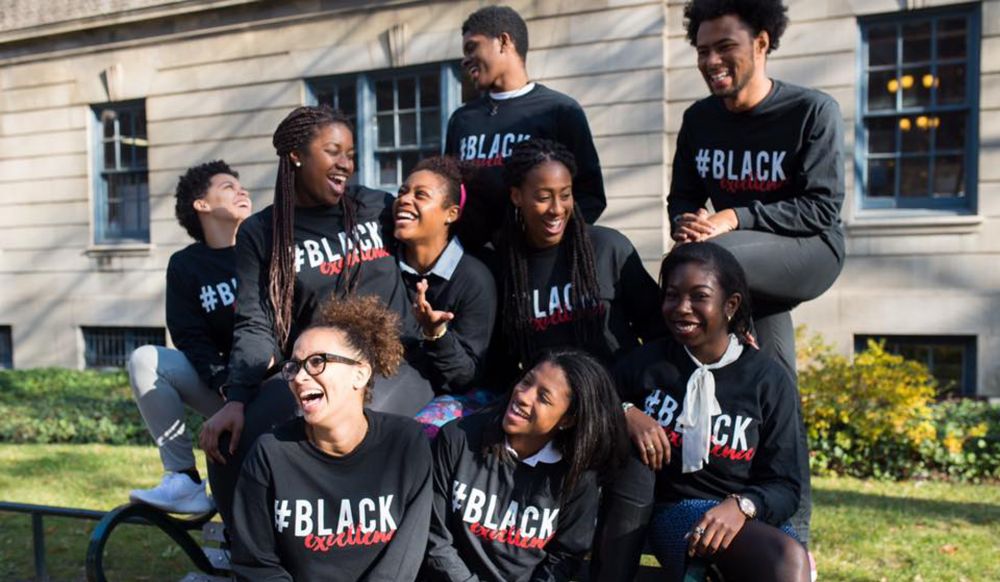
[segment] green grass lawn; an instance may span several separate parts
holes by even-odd
[[[821,580],[923,580],[1000,580],[1000,486],[913,482],[900,483],[863,481],[855,479],[815,478],[814,483],[813,549],[818,559]],[[89,445],[1,445],[0,453],[0,500],[106,510],[125,502],[130,488],[155,486],[161,471],[156,451],[152,447]],[[176,580],[193,568],[165,535],[150,527],[124,526],[113,537],[106,556],[110,580]],[[83,580],[86,545],[94,522],[49,518],[45,519],[49,571],[53,580]],[[0,513],[0,580],[28,580],[33,576],[30,519],[26,515]]]

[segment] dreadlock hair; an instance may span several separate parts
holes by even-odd
[[[322,327],[335,329],[343,333],[349,347],[359,353],[361,361],[370,365],[372,369],[365,395],[365,402],[370,402],[376,374],[385,378],[396,374],[403,357],[404,349],[400,339],[400,319],[398,314],[389,310],[376,296],[352,296],[345,299],[329,298],[320,307],[310,328]]]
[[[659,276],[661,306],[664,299],[669,278],[676,269],[687,264],[697,264],[714,275],[726,298],[738,293],[741,297],[740,305],[728,324],[728,331],[735,334],[742,342],[744,336],[751,331],[752,317],[749,288],[744,270],[734,255],[728,250],[713,242],[705,241],[684,244],[673,248],[669,254],[662,260]]]
[[[503,32],[509,34],[514,43],[516,50],[522,61],[526,63],[528,48],[528,31],[525,21],[514,9],[507,6],[486,6],[472,13],[464,22],[461,29],[462,35],[470,33],[475,34],[481,34],[490,38],[499,38]]]
[[[464,184],[468,184],[472,178],[475,167],[470,164],[462,162],[451,156],[432,156],[421,160],[414,166],[410,173],[421,171],[428,171],[445,180],[447,188],[447,196],[445,208],[461,205],[461,189]]]
[[[712,20],[728,15],[736,15],[751,31],[754,38],[763,31],[767,31],[769,39],[768,54],[779,47],[779,42],[788,24],[787,7],[782,4],[782,0],[690,0],[684,7],[686,37],[692,46],[696,46],[698,29],[704,21]]]
[[[583,474],[587,471],[596,471],[599,476],[608,478],[615,474],[629,454],[629,445],[619,397],[606,367],[590,354],[576,348],[559,348],[542,354],[527,371],[546,363],[559,368],[565,376],[570,390],[570,404],[564,416],[573,420],[571,426],[556,432],[553,443],[568,462],[568,471],[561,484],[560,501],[563,505],[572,495]],[[501,461],[514,462],[503,440],[495,443],[491,442],[484,448],[484,454],[497,456]],[[502,417],[518,384],[514,385],[507,398],[492,409],[496,415],[494,423],[502,429]]]
[[[533,315],[528,277],[527,258],[529,248],[523,222],[517,209],[510,205],[503,226],[500,252],[503,268],[503,308],[502,329],[511,353],[517,355],[523,364],[530,361],[536,356],[531,322]],[[601,335],[601,319],[589,310],[591,302],[598,302],[601,296],[596,271],[594,252],[585,221],[578,205],[574,204],[573,213],[560,245],[567,245],[571,259],[571,303],[576,313],[572,323],[577,337],[585,342]],[[528,173],[545,162],[561,163],[575,177],[577,169],[574,157],[561,143],[541,138],[521,142],[514,146],[511,156],[503,163],[508,188],[522,187]]]
[[[189,168],[178,180],[175,197],[175,214],[179,223],[191,237],[200,242],[204,242],[205,238],[198,214],[193,206],[193,202],[201,199],[206,195],[211,183],[211,178],[219,174],[228,174],[238,178],[238,173],[229,167],[227,163],[220,159]]]
[[[272,250],[269,268],[269,296],[273,311],[274,327],[280,349],[284,351],[290,333],[294,295],[295,273],[294,229],[295,187],[295,168],[290,155],[294,151],[304,156],[309,144],[323,127],[334,124],[341,124],[353,132],[353,126],[346,115],[327,106],[303,106],[295,109],[284,118],[275,131],[272,142],[279,159],[272,215]],[[344,220],[344,230],[355,244],[356,249],[358,243],[356,202],[348,195],[341,197]],[[360,265],[352,269],[345,256],[345,266],[336,290],[341,294],[352,291],[356,283]]]

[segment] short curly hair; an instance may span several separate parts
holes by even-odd
[[[418,171],[428,171],[440,177],[446,181],[448,189],[448,196],[449,206],[461,205],[461,186],[470,182],[475,172],[475,167],[469,163],[460,161],[451,156],[433,156],[420,160],[413,168],[410,173],[414,173]]]
[[[782,0],[690,0],[684,7],[686,36],[692,46],[696,46],[698,29],[704,21],[712,20],[728,15],[735,15],[751,30],[754,37],[767,30],[769,38],[768,54],[779,47],[779,42],[788,24],[787,7],[783,5]]]
[[[224,161],[220,160],[215,160],[188,169],[178,180],[176,191],[175,214],[179,223],[191,237],[200,242],[205,242],[205,236],[198,215],[193,206],[193,202],[203,198],[206,194],[211,183],[212,177],[219,174],[227,174],[238,178],[239,174]]]
[[[527,25],[521,16],[514,9],[507,6],[486,6],[472,13],[464,22],[461,29],[463,35],[470,33],[483,35],[492,38],[498,38],[504,32],[508,33],[514,42],[516,50],[522,61],[526,62],[529,45]]]
[[[351,295],[345,298],[331,298],[321,305],[309,328],[331,328],[341,331],[345,336],[349,346],[360,354],[362,360],[372,367],[373,374],[369,380],[365,400],[370,401],[375,375],[386,377],[396,374],[402,359],[404,351],[400,338],[400,317],[396,312],[390,311],[376,296],[359,296]]]

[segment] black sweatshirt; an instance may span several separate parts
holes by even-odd
[[[366,410],[370,428],[361,444],[350,454],[338,458],[323,453],[307,440],[303,418],[294,419],[274,432],[260,437],[243,465],[234,500],[232,563],[237,579],[250,581],[333,580],[351,581],[360,580],[381,581],[415,580],[426,548],[432,498],[431,454],[428,442],[415,420]]]
[[[638,346],[641,338],[644,342],[663,336],[666,332],[660,309],[658,287],[643,266],[637,252],[628,239],[616,230],[596,225],[587,227],[594,251],[596,277],[601,293],[600,303],[586,302],[583,309],[570,304],[572,284],[571,269],[572,259],[568,243],[528,252],[527,265],[535,355],[548,349],[571,346],[581,347],[601,359],[610,367],[618,357]],[[601,335],[583,343],[577,335],[573,321],[580,316],[595,317],[595,311],[601,322]],[[507,354],[507,360],[494,369],[504,383],[511,381],[518,373],[520,363],[514,354]],[[502,343],[499,348],[509,351],[505,340],[498,338]]]
[[[456,317],[449,322],[446,334],[437,340],[424,340],[418,355],[421,359],[417,366],[425,377],[429,379],[435,392],[452,392],[468,386],[477,378],[488,349],[496,315],[497,292],[493,276],[484,264],[464,251],[457,238],[453,238],[432,269],[423,275],[418,274],[401,259],[400,266],[410,303],[416,299],[416,283],[426,278],[428,285],[426,297],[433,309],[452,312]]]
[[[578,103],[568,96],[536,83],[534,88],[525,95],[501,100],[493,99],[487,94],[467,103],[452,114],[448,125],[444,153],[472,163],[480,168],[476,176],[467,186],[468,200],[457,231],[462,241],[471,252],[491,241],[500,228],[509,200],[509,191],[504,179],[503,162],[511,155],[511,147],[516,143],[533,138],[547,138],[561,143],[574,155],[578,169],[573,185],[574,195],[588,223],[594,223],[606,207],[606,198],[599,160],[586,116]]]
[[[166,308],[166,323],[174,344],[190,362],[203,382],[216,392],[226,379],[228,359],[232,345],[233,325],[237,294],[236,255],[234,247],[212,249],[200,241],[172,254],[167,267]]]
[[[637,349],[620,361],[616,369],[616,379],[623,401],[631,401],[660,423],[671,443],[671,459],[656,478],[656,501],[673,502],[691,498],[721,500],[729,494],[738,493],[751,499],[757,507],[757,518],[773,525],[783,524],[798,507],[804,463],[809,462],[800,436],[803,426],[796,388],[785,370],[777,362],[747,346],[736,362],[712,371],[716,385],[716,396],[722,412],[712,419],[713,434],[708,462],[700,471],[685,474],[681,472],[682,434],[677,431],[676,421],[682,412],[687,382],[696,367],[682,346],[666,337]]]
[[[269,206],[246,220],[239,230],[237,238],[237,269],[240,283],[228,382],[227,399],[242,402],[250,400],[261,382],[271,356],[278,363],[284,356],[277,344],[268,290],[272,237],[272,217],[273,207]],[[299,333],[309,325],[315,312],[324,300],[346,287],[341,274],[347,249],[353,244],[345,233],[342,206],[331,207],[295,208],[293,233],[296,249],[296,277],[291,327],[288,346],[292,346]],[[357,203],[357,227],[360,243],[350,254],[349,268],[361,270],[354,292],[359,296],[372,295],[379,297],[387,307],[402,316],[404,341],[415,336],[414,320],[396,261],[389,251],[392,228],[385,225],[391,218],[392,195],[383,192],[353,185],[348,193]]]
[[[774,80],[772,90],[764,100],[749,111],[735,113],[728,110],[721,99],[713,96],[697,101],[685,111],[674,157],[668,207],[671,219],[683,213],[694,213],[710,199],[715,210],[734,209],[741,229],[763,231],[791,237],[821,236],[841,262],[844,256],[844,238],[840,217],[845,194],[842,119],[838,103],[827,94]]]
[[[554,463],[539,462],[533,466],[519,461],[503,461],[485,448],[505,445],[496,410],[472,415],[449,423],[442,428],[434,444],[434,495],[430,534],[424,572],[430,580],[464,581],[552,581],[569,580],[590,548],[598,506],[598,491],[594,474],[587,471],[564,505],[559,506],[563,480],[568,470],[568,461],[564,459]]]

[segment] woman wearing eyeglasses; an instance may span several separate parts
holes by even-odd
[[[259,439],[243,464],[233,504],[233,569],[238,580],[415,580],[427,543],[432,497],[430,447],[418,424],[410,418],[367,410],[375,376],[392,376],[398,367],[404,351],[398,337],[398,315],[389,311],[373,296],[326,302],[313,322],[296,340],[291,356],[280,369],[303,415]]]

